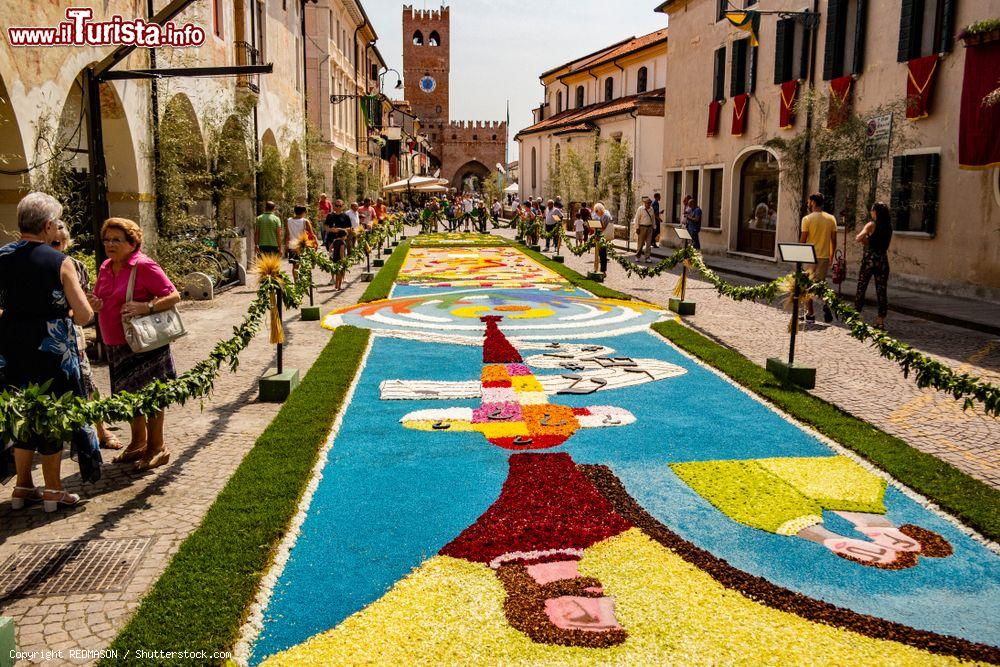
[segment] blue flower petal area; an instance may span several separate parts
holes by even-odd
[[[636,423],[615,429],[582,429],[557,451],[569,452],[578,464],[607,464],[641,506],[676,533],[737,567],[788,589],[859,612],[923,629],[1000,647],[1000,557],[892,486],[884,496],[889,518],[896,525],[911,523],[939,533],[953,545],[954,555],[939,559],[921,557],[916,568],[896,571],[878,570],[840,559],[816,543],[754,529],[731,520],[684,484],[669,467],[669,463],[783,457],[829,457],[834,449],[685,355],[659,337],[646,332],[594,338],[589,341],[616,349],[616,355],[658,359],[685,367],[686,375],[588,396],[556,396],[553,402],[574,406],[615,405],[633,412]],[[406,430],[398,422],[403,415],[414,410],[478,405],[479,401],[381,401],[378,384],[390,379],[466,381],[480,377],[481,347],[376,337],[299,537],[268,606],[250,664],[333,627],[372,602],[476,520],[496,500],[506,475],[508,452],[492,447],[479,433]],[[845,521],[827,513],[826,527],[845,535],[855,534]],[[551,299],[554,294],[521,289],[523,300]]]

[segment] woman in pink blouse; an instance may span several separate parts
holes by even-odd
[[[143,236],[140,227],[133,221],[121,218],[110,218],[103,225],[101,237],[108,259],[101,265],[90,303],[98,313],[101,335],[108,350],[112,393],[138,392],[154,381],[176,379],[176,373],[169,345],[147,352],[134,353],[127,344],[121,316],[134,317],[167,310],[180,301],[180,295],[159,265],[140,251]],[[164,413],[159,412],[149,416],[137,415],[131,420],[131,442],[114,462],[136,462],[137,470],[147,470],[168,463],[170,454],[163,445]],[[131,301],[126,302],[127,286],[133,270],[136,277]]]

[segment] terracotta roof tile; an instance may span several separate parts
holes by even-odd
[[[563,77],[610,62],[636,52],[653,45],[667,40],[668,32],[666,27],[643,36],[635,38],[609,51],[603,51],[595,55],[567,64],[571,66],[569,71]]]
[[[570,128],[576,128],[602,118],[627,113],[639,108],[640,99],[652,99],[663,102],[665,90],[661,89],[638,95],[629,96],[603,103],[565,111],[521,130],[515,137],[550,130],[571,131]]]

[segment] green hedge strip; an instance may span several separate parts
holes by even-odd
[[[132,650],[132,662],[140,662],[133,653],[138,649],[173,651],[229,651],[233,647],[264,572],[270,566],[276,546],[285,535],[334,420],[342,408],[345,395],[356,374],[370,335],[368,331],[346,326],[337,329],[304,378],[242,462],[207,513],[200,526],[184,542],[135,615],[110,646],[120,651],[118,660],[103,660],[103,664],[120,664],[126,650]],[[178,658],[157,660],[157,664],[194,664],[199,662]]]
[[[697,332],[674,321],[653,324],[654,330],[683,349],[723,372],[738,383],[766,399],[796,419],[811,426],[819,432],[860,455],[901,482],[937,504],[989,539],[1000,539],[1000,491],[972,477],[934,456],[920,451],[903,441],[795,386],[784,384],[771,374],[742,355],[709,339]]]

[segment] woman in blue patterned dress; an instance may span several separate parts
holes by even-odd
[[[47,392],[58,397],[68,392],[84,396],[73,323],[86,324],[93,318],[93,311],[81,286],[71,259],[49,245],[57,236],[57,224],[62,214],[62,206],[51,195],[35,192],[27,195],[20,202],[17,209],[20,240],[0,248],[0,388],[18,388],[50,382]],[[17,480],[11,503],[12,509],[19,509],[29,503],[42,501],[46,512],[80,503],[80,497],[63,491],[60,475],[62,443],[35,434],[12,444]],[[35,452],[40,453],[45,489],[38,489],[33,485],[32,470]],[[0,457],[0,475],[5,480],[9,478],[10,449],[4,448]]]

